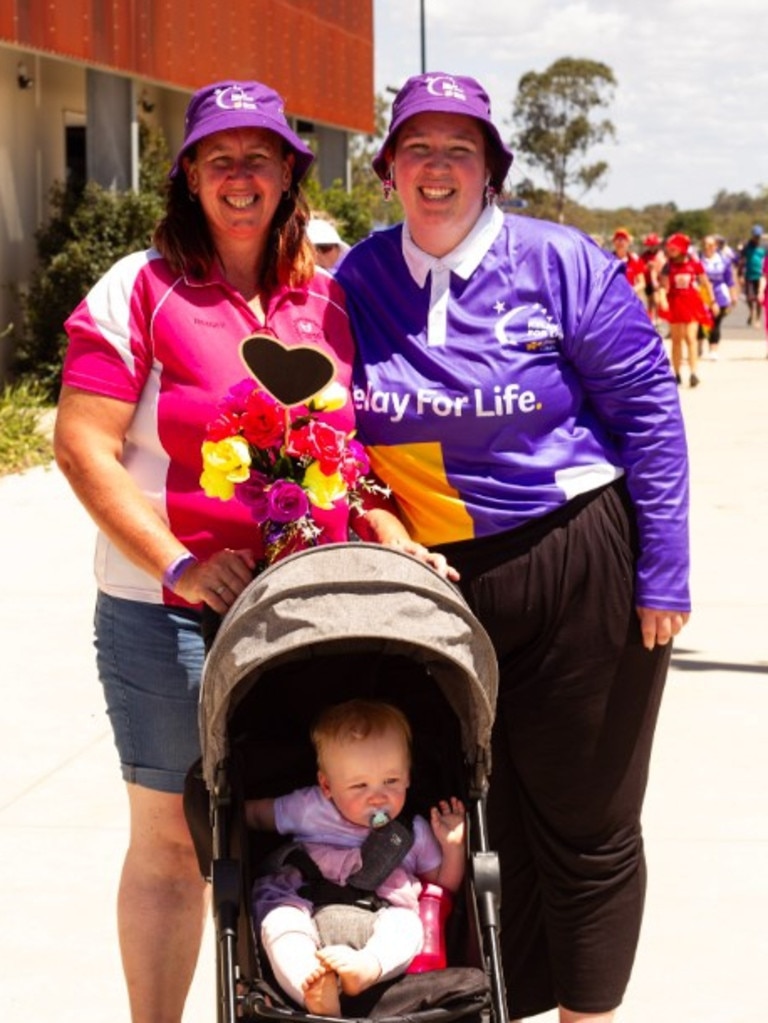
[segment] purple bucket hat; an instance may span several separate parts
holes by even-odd
[[[393,146],[396,134],[405,121],[417,114],[430,112],[463,114],[479,120],[485,128],[496,157],[492,185],[500,191],[513,160],[513,154],[503,141],[491,118],[490,99],[482,87],[474,78],[437,72],[410,77],[397,93],[392,106],[392,116],[388,134],[372,162],[373,168],[381,180],[386,177],[389,164],[388,154]]]
[[[170,172],[171,179],[179,173],[183,154],[201,139],[216,132],[241,128],[262,128],[275,132],[288,144],[295,157],[293,180],[296,185],[303,178],[314,159],[314,154],[291,129],[285,117],[283,100],[274,90],[256,81],[223,81],[203,87],[192,96],[186,111],[184,141]]]

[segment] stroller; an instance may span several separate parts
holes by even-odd
[[[429,807],[452,793],[462,798],[467,809],[468,859],[462,890],[457,893],[446,931],[448,968],[384,981],[356,996],[341,995],[342,1018],[422,1023],[463,1019],[486,1023],[506,1023],[507,1012],[498,933],[500,890],[498,856],[488,848],[486,797],[490,767],[490,737],[495,708],[498,668],[491,643],[456,588],[428,567],[397,550],[359,541],[315,547],[293,555],[263,571],[241,594],[223,620],[206,658],[201,691],[200,716],[202,757],[186,778],[185,808],[202,874],[211,881],[216,938],[218,1023],[252,1019],[284,1020],[319,1019],[294,1004],[275,982],[251,921],[250,894],[261,864],[286,838],[245,828],[243,806],[246,798],[278,795],[316,782],[316,764],[308,733],[320,708],[356,697],[387,700],[407,715],[413,731],[413,769],[406,810],[429,818]]]

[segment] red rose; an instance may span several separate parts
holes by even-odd
[[[240,431],[240,416],[235,413],[228,412],[224,412],[208,424],[205,435],[205,439],[209,441],[215,442],[238,435]]]
[[[241,417],[240,423],[243,436],[253,447],[265,449],[279,446],[283,441],[285,426],[285,409],[271,397],[258,390],[254,390],[247,400],[245,411]]]
[[[336,472],[344,454],[346,437],[343,433],[326,424],[314,420],[298,429],[292,429],[289,438],[289,454],[318,461],[322,472],[329,476]]]

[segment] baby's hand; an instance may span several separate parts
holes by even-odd
[[[434,834],[441,847],[463,844],[465,835],[465,808],[463,802],[455,797],[451,797],[450,803],[442,800],[437,806],[431,808],[431,826]]]

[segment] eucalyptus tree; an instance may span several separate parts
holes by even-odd
[[[529,164],[540,169],[552,187],[558,219],[563,220],[563,212],[569,188],[579,186],[582,195],[601,181],[608,171],[607,161],[586,162],[587,153],[595,146],[615,136],[615,127],[609,119],[595,116],[610,104],[617,83],[612,69],[605,64],[594,60],[562,57],[541,73],[529,71],[520,78],[513,106],[514,137],[511,141],[518,154],[526,158]]]

